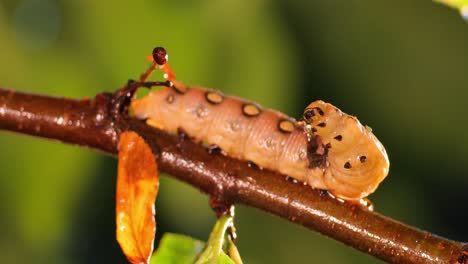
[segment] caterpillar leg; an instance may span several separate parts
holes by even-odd
[[[163,86],[172,87],[172,83],[169,81],[160,82],[162,81],[139,82],[133,80],[129,80],[126,85],[115,92],[112,96],[111,103],[111,107],[110,111],[115,118],[122,113],[128,113],[128,108],[134,95],[138,88],[143,87],[150,88],[156,86]]]

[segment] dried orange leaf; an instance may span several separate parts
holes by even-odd
[[[118,167],[118,174],[116,196],[116,229],[117,239],[123,252],[131,263],[148,263],[152,252],[156,226],[154,217],[155,213],[154,204],[159,186],[159,178],[157,168],[157,164],[151,149],[141,137],[134,132],[127,131],[121,134],[119,144]]]

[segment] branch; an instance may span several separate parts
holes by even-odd
[[[90,147],[113,155],[117,153],[118,136],[121,131],[132,130],[141,135],[150,145],[158,160],[160,169],[198,188],[209,195],[228,204],[240,203],[261,209],[321,233],[344,243],[361,251],[391,263],[468,263],[468,245],[442,238],[406,225],[356,205],[340,202],[302,184],[287,181],[285,176],[271,171],[252,168],[245,162],[227,157],[219,153],[210,153],[203,147],[184,137],[173,135],[150,127],[140,120],[125,116],[114,120],[111,110],[111,94],[99,94],[93,99],[76,100],[26,94],[18,92],[0,89],[0,129],[8,130]]]

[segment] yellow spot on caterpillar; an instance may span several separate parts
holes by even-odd
[[[150,118],[149,117],[146,121],[146,124],[152,127],[163,130],[165,129],[164,125],[162,123]]]
[[[222,102],[223,101],[223,97],[220,93],[212,91],[209,91],[205,93],[205,98],[206,96],[207,101],[213,104],[218,104]]]
[[[279,126],[280,131],[284,132],[289,133],[293,132],[295,127],[294,123],[288,120],[281,120],[279,123],[278,128]]]
[[[248,104],[244,104],[242,110],[245,115],[251,117],[259,115],[261,111],[259,107],[253,104],[247,103]]]

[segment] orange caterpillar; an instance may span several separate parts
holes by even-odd
[[[181,128],[189,135],[200,141],[219,146],[226,154],[232,157],[253,162],[259,166],[290,176],[315,188],[327,190],[336,197],[348,200],[359,200],[367,196],[375,190],[389,172],[389,162],[385,149],[368,127],[363,126],[355,117],[347,115],[334,106],[322,101],[315,101],[305,109],[302,122],[298,122],[294,119],[280,112],[263,108],[257,104],[235,97],[224,96],[221,92],[200,87],[188,87],[177,81],[163,58],[161,48],[156,48],[153,52],[155,63],[161,65],[172,85],[153,92],[141,99],[133,100],[132,105],[135,117],[146,120],[147,124],[173,133]]]

